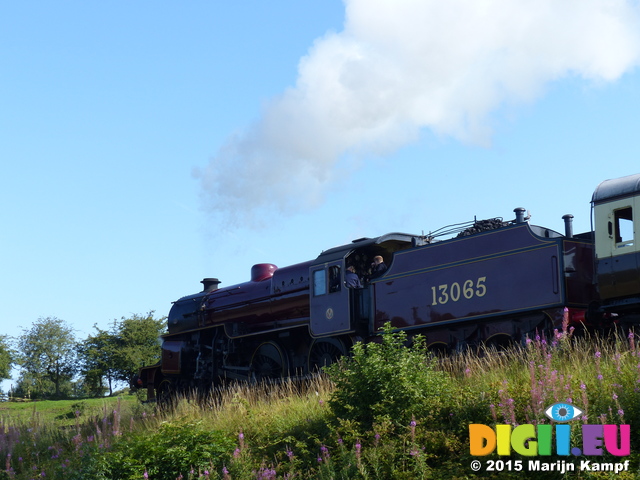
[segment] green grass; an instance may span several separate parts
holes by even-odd
[[[112,410],[117,407],[119,402],[126,408],[137,408],[139,402],[136,396],[127,394],[116,397],[112,397],[66,400],[51,400],[16,402],[0,402],[0,418],[5,418],[19,424],[24,424],[35,421],[54,424],[61,427],[75,425],[78,421],[83,422],[90,417],[103,414],[105,408]]]
[[[468,429],[469,423],[498,424],[549,423],[542,411],[554,402],[569,402],[586,412],[573,425],[606,423],[631,425],[631,472],[621,472],[616,479],[636,478],[640,456],[640,352],[633,337],[600,338],[596,336],[577,339],[559,335],[548,342],[537,341],[503,352],[491,351],[471,352],[426,364],[425,376],[434,368],[434,380],[447,383],[440,396],[412,394],[404,412],[401,404],[389,403],[373,395],[341,395],[349,388],[366,390],[367,380],[357,376],[352,384],[339,383],[341,396],[330,378],[323,376],[301,383],[286,382],[279,385],[235,385],[200,403],[182,397],[172,410],[158,410],[152,406],[137,404],[134,396],[87,401],[76,418],[74,401],[0,405],[0,479],[58,478],[63,479],[248,479],[430,479],[523,478],[523,473],[474,473],[470,468]],[[390,371],[387,381],[399,385],[424,368],[423,361],[403,349],[386,352],[373,349],[370,356],[353,357],[373,367],[387,356],[388,363],[415,367]],[[366,409],[372,401],[373,423],[362,423],[358,412]],[[566,478],[610,478],[603,473],[583,472]],[[536,474],[529,472],[525,478],[565,478],[554,473]],[[359,408],[336,404],[347,398]],[[625,460],[606,456],[600,461],[616,462]],[[499,459],[495,453],[480,460]],[[393,406],[387,415],[384,405]],[[513,454],[511,460],[524,459]],[[555,455],[544,460],[556,461]]]

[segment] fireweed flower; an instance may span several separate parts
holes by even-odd
[[[322,445],[321,448],[321,452],[323,459],[327,460],[331,457],[330,456],[328,449],[325,445]]]
[[[494,422],[497,422],[497,415],[496,411],[495,406],[494,404],[490,404],[489,406],[492,416],[494,420]]]

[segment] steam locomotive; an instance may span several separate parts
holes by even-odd
[[[411,335],[423,334],[430,349],[440,352],[465,349],[483,343],[500,347],[562,326],[563,320],[575,326],[612,323],[638,323],[640,312],[640,250],[634,227],[640,220],[640,174],[602,182],[592,195],[592,231],[574,235],[571,215],[564,215],[564,234],[529,223],[522,208],[514,209],[515,219],[506,222],[499,219],[483,220],[425,235],[391,233],[374,238],[360,238],[348,244],[326,250],[312,260],[281,268],[269,263],[253,265],[248,282],[221,288],[218,278],[204,278],[202,291],[175,301],[168,315],[168,333],[163,337],[161,362],[141,369],[134,385],[145,388],[149,399],[161,398],[175,392],[208,388],[228,380],[261,380],[306,375],[346,354],[355,341],[372,341],[386,322]],[[362,280],[361,288],[350,288],[345,281],[347,269],[354,270]],[[387,268],[381,276],[372,275],[372,258],[382,256]]]

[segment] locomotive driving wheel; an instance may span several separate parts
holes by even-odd
[[[331,338],[325,339],[318,339],[314,341],[310,349],[308,363],[309,371],[312,372],[319,370],[334,363],[342,356],[346,355],[346,349],[343,342],[339,339]]]
[[[282,378],[288,371],[288,367],[285,354],[277,343],[270,341],[263,343],[257,347],[252,356],[250,367],[250,375],[252,379],[257,380]]]
[[[171,381],[167,379],[163,379],[159,385],[156,390],[156,400],[157,404],[163,407],[167,407],[171,406],[171,404],[175,397],[175,390],[173,385]]]

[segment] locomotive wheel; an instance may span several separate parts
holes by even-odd
[[[427,351],[431,353],[437,357],[445,357],[449,355],[451,350],[447,344],[443,342],[434,342],[427,347]]]
[[[541,321],[535,326],[529,334],[529,338],[534,339],[538,336],[547,340],[549,340],[553,335],[553,328],[554,326],[552,320],[545,314]]]
[[[159,406],[165,407],[169,407],[172,403],[175,398],[175,390],[173,385],[171,381],[167,379],[163,379],[160,384],[156,390],[156,401]]]
[[[251,361],[250,374],[252,379],[258,380],[283,378],[288,371],[288,367],[285,354],[277,343],[271,341],[263,343],[257,347],[253,354]]]
[[[498,334],[491,337],[484,342],[486,347],[490,349],[494,349],[499,352],[502,352],[508,349],[515,344],[512,337],[506,334]]]
[[[328,338],[326,339],[319,339],[314,341],[310,349],[308,363],[309,371],[314,372],[334,363],[342,356],[346,355],[346,349],[343,342],[340,339]]]

